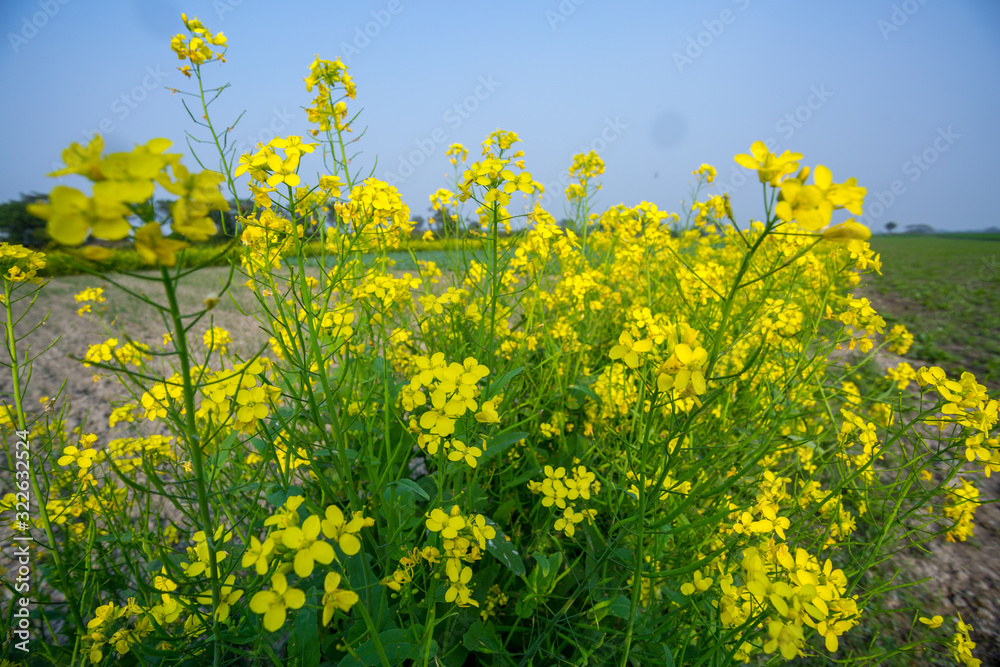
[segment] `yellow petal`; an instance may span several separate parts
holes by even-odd
[[[275,604],[268,608],[264,616],[264,626],[268,631],[273,632],[279,629],[284,623],[286,616],[286,610],[283,604]]]

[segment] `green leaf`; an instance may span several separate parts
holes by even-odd
[[[550,565],[548,559],[543,555],[538,553],[534,553],[533,557],[537,562],[540,569],[543,577],[546,578],[549,576],[550,569]]]
[[[233,448],[238,435],[238,431],[233,431],[224,439],[215,455],[214,467],[219,468],[224,467],[228,460]]]
[[[663,667],[674,667],[675,663],[672,653],[669,647],[665,644],[661,642],[661,646],[664,652]]]
[[[315,609],[307,606],[296,612],[292,635],[289,644],[289,656],[295,662],[289,663],[302,667],[318,667],[320,660],[320,653],[317,614]],[[314,589],[310,591],[310,597],[316,591]]]
[[[410,634],[406,630],[396,629],[392,629],[381,632],[378,636],[390,665],[400,665],[406,660],[419,660],[422,656],[422,646],[412,643]],[[369,639],[360,645],[355,651],[357,658],[347,655],[338,663],[338,667],[381,667],[382,662],[373,639]],[[432,640],[430,648],[431,659],[437,654],[438,648],[437,642]]]
[[[631,604],[629,599],[622,595],[618,595],[607,608],[606,613],[608,615],[627,620],[629,617],[631,608]]]
[[[488,389],[489,396],[492,397],[501,392],[512,379],[526,369],[522,366],[509,371],[499,378],[493,383],[491,383]]]
[[[517,506],[517,502],[513,499],[509,499],[500,505],[494,513],[496,520],[506,523],[508,523],[512,512]]]
[[[591,388],[585,386],[577,385],[571,385],[569,388],[571,392],[580,393],[594,400],[599,404],[603,402]]]
[[[426,501],[430,501],[430,497],[424,489],[414,481],[409,479],[399,479],[389,484],[388,486],[392,486],[394,485],[400,487],[400,492],[408,492],[425,500]]]
[[[471,651],[490,654],[503,652],[503,648],[495,629],[493,625],[483,626],[482,621],[476,621],[463,636],[463,645]]]
[[[301,495],[301,490],[296,486],[290,486],[286,492],[280,485],[275,484],[270,486],[267,491],[266,496],[267,501],[275,507],[279,507],[283,506],[289,497]]]
[[[525,432],[515,431],[500,434],[493,438],[486,446],[485,450],[478,460],[480,464],[499,454],[514,444],[527,437],[529,434]]]
[[[522,577],[525,573],[525,567],[518,553],[515,549],[513,544],[505,535],[492,519],[485,517],[486,523],[494,528],[496,532],[495,538],[486,542],[486,547],[489,552],[516,575]]]

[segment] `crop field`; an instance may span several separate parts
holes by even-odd
[[[960,235],[913,235],[877,236],[872,241],[872,247],[882,256],[884,276],[872,278],[869,293],[877,309],[889,323],[904,322],[914,335],[914,344],[909,356],[953,371],[962,368],[974,373],[981,382],[994,389],[1000,388],[1000,250],[1000,234],[964,234]]]
[[[67,147],[55,175],[71,179],[25,210],[45,222],[46,247],[0,244],[0,313],[6,340],[0,355],[1,618],[0,665],[292,665],[303,667],[814,664],[971,666],[998,658],[997,483],[1000,479],[996,347],[997,278],[991,240],[878,238],[858,222],[868,190],[851,177],[836,183],[819,156],[773,152],[760,140],[733,159],[763,191],[760,211],[735,211],[728,195],[705,195],[720,170],[692,164],[692,202],[674,213],[647,202],[596,208],[605,162],[594,150],[567,157],[568,187],[548,193],[530,172],[533,148],[508,129],[489,132],[476,152],[453,143],[437,157],[455,173],[428,197],[439,225],[422,236],[398,188],[367,173],[351,151],[358,91],[345,63],[318,57],[306,69],[308,133],[274,138],[241,154],[225,139],[232,120],[214,116],[228,39],[185,14],[182,32],[165,45],[185,64],[200,170],[154,133],[128,152],[107,152],[102,137]],[[299,159],[319,150],[327,172],[309,175]]]

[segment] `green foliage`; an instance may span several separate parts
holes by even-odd
[[[27,205],[39,201],[47,201],[47,195],[36,193],[22,194],[18,199],[11,200],[0,204],[0,234],[6,241],[34,248],[43,247],[48,241],[48,237],[45,231],[45,222],[27,212]]]

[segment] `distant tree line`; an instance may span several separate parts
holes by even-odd
[[[27,204],[48,201],[48,194],[32,192],[0,204],[0,240],[36,248],[46,247],[50,242],[46,229],[46,222],[27,212]],[[465,230],[456,214],[442,210],[433,211],[429,219],[421,215],[413,216],[415,237],[429,230],[438,236],[463,237],[469,234],[471,226],[476,232],[482,232],[478,220],[466,221]],[[211,211],[209,216],[215,223],[217,232],[214,241],[221,242],[239,235],[241,231],[238,216],[239,209],[245,214],[253,210],[253,199],[240,200],[238,207],[236,200],[230,200],[230,208],[227,212]],[[171,215],[170,208],[175,200],[158,198],[153,205],[155,219],[164,223],[168,222]],[[335,223],[338,217],[332,205],[327,205],[323,222]],[[570,219],[559,220],[559,225],[564,228],[571,224]],[[314,223],[306,232],[312,233],[318,225]]]
[[[27,211],[27,204],[39,202],[48,202],[48,194],[32,192],[0,204],[0,240],[35,248],[46,247],[50,242],[46,229],[46,221],[36,217]],[[209,216],[216,224],[216,241],[223,241],[239,234],[238,209],[236,200],[230,200],[230,210],[225,212],[211,211]],[[170,219],[170,208],[175,200],[161,199],[155,201],[153,208],[157,221],[166,222]],[[245,213],[253,209],[253,201],[248,199],[238,202]]]

